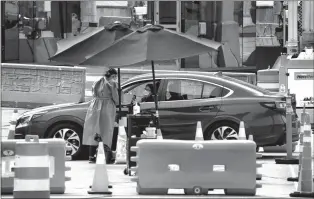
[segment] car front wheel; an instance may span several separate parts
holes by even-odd
[[[63,124],[58,124],[53,127],[49,132],[49,138],[60,138],[65,140],[66,146],[70,148],[71,150],[71,155],[73,160],[77,159],[82,156],[82,135],[83,131],[82,128],[77,125],[69,123],[61,123]]]

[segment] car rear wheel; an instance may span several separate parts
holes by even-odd
[[[72,151],[71,154],[73,160],[78,159],[82,156],[83,147],[82,146],[82,135],[83,131],[82,128],[77,125],[69,123],[61,123],[63,124],[58,124],[53,127],[49,132],[49,138],[61,138],[65,140],[66,144],[66,146],[70,147]]]
[[[238,138],[238,133],[239,125],[235,123],[231,122],[223,121],[225,122],[220,122],[213,125],[209,130],[206,137],[205,136],[206,140],[237,140]]]

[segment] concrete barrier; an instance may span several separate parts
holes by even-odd
[[[50,190],[52,194],[61,194],[65,193],[65,182],[71,180],[71,178],[66,176],[66,172],[72,169],[66,166],[65,161],[69,157],[65,155],[66,149],[65,141],[62,139],[40,139],[39,141],[47,142],[48,151],[50,163],[49,169],[50,177]],[[1,146],[2,158],[1,163],[2,167],[1,186],[1,194],[13,194],[14,174],[14,169],[16,150],[16,143],[22,140],[5,140],[1,142]]]
[[[169,186],[173,189],[184,189],[186,194],[207,194],[209,189],[224,189],[227,195],[256,195],[256,151],[255,153],[256,144],[252,141],[247,140],[207,141],[191,141],[169,140],[139,140],[136,147],[132,147],[131,151],[136,151],[137,155],[130,160],[137,162],[137,167],[130,169],[136,172],[136,177],[131,180],[137,182],[137,192],[140,194],[167,194]],[[233,183],[236,178],[238,183]]]
[[[3,108],[4,107],[35,108],[36,107],[54,104],[73,102],[81,102],[85,100],[85,87],[86,67],[74,67],[56,66],[42,65],[28,64],[6,63],[1,63],[1,85],[2,95],[1,99]]]

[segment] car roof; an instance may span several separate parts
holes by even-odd
[[[187,78],[208,81],[229,87],[233,87],[233,89],[237,88],[252,94],[257,95],[262,95],[267,93],[269,92],[265,90],[256,86],[240,80],[228,76],[222,75],[223,74],[219,72],[211,73],[206,73],[202,74],[201,72],[179,72],[175,71],[173,72],[168,72],[164,73],[160,72],[155,73],[155,78],[157,79],[174,78],[172,79],[183,78]],[[124,85],[135,81],[147,80],[147,79],[151,80],[153,78],[152,73],[148,73],[144,74],[138,75],[129,79],[123,83]]]
[[[190,78],[202,80],[209,80],[216,79],[221,81],[223,79],[217,77],[216,73],[212,74],[211,73],[205,74],[199,74],[194,72],[190,73],[180,72],[158,72],[154,74],[156,79],[175,78]],[[124,83],[126,83],[135,81],[139,80],[148,79],[152,79],[153,77],[152,73],[148,73],[139,75],[136,76],[131,78]]]

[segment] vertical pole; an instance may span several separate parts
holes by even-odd
[[[2,54],[1,61],[2,63],[5,62],[5,6],[6,2],[2,1],[1,2],[1,56]]]
[[[284,6],[283,7],[283,47],[287,46],[286,45],[286,10]]]
[[[292,159],[292,114],[293,112],[291,103],[291,99],[290,92],[288,92],[288,95],[286,99],[286,143],[287,159]]]
[[[119,102],[119,113],[118,122],[121,118],[121,111],[122,113],[121,108],[121,77],[120,68],[118,68],[118,88]]]
[[[154,97],[155,105],[156,113],[157,121],[156,128],[159,129],[159,121],[158,117],[159,119],[158,104],[158,97],[157,93],[156,86],[155,74],[154,61],[151,61],[152,68],[153,82]]]

